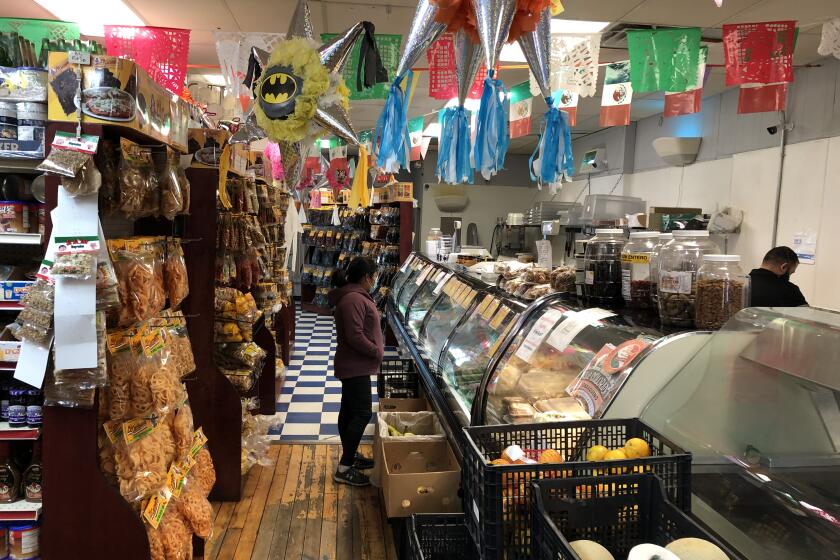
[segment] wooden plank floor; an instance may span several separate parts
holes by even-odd
[[[334,483],[332,476],[338,464],[340,445],[273,445],[269,453],[276,463],[270,467],[253,467],[246,477],[242,500],[237,503],[213,503],[214,525],[213,535],[206,545],[206,560],[361,560],[396,560],[393,537],[382,507],[379,489],[374,487],[356,488]],[[362,445],[361,450],[367,457],[372,455],[370,445]]]

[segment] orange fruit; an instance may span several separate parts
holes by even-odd
[[[594,445],[587,450],[586,459],[588,461],[599,461],[604,460],[604,456],[610,451],[604,446],[600,445]]]
[[[541,464],[554,463],[564,463],[564,459],[563,455],[559,452],[553,449],[546,449],[540,453],[539,460],[538,462]]]
[[[644,439],[638,438],[633,438],[626,441],[624,448],[627,457],[632,459],[636,458],[649,457],[651,453],[650,447]]]

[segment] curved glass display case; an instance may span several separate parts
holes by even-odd
[[[395,300],[411,274],[419,258],[412,253],[398,270],[393,279],[390,293],[390,297]]]
[[[651,399],[641,415],[645,422],[694,454],[692,513],[750,560],[802,560],[820,558],[840,558],[840,376],[836,368],[840,357],[840,314],[811,308],[748,308],[738,313]]]
[[[473,282],[461,278],[456,274],[449,277],[443,284],[440,295],[425,315],[419,333],[419,340],[426,355],[429,359],[432,370],[437,371],[439,358],[444,347],[450,336],[464,317],[476,304],[476,300],[483,295],[479,287],[475,286]]]
[[[439,379],[446,397],[453,411],[464,426],[470,425],[471,411],[476,394],[480,386],[491,358],[520,315],[527,307],[524,303],[513,300],[500,294],[489,293],[468,313],[460,325],[455,328],[444,348],[438,363]]]
[[[445,284],[454,273],[443,267],[436,265],[436,270],[430,273],[427,279],[417,291],[411,301],[410,301],[404,314],[404,321],[410,331],[415,337],[419,337],[424,321],[426,315],[441,295]]]
[[[432,263],[428,263],[423,261],[416,261],[415,264],[411,265],[409,271],[396,296],[397,306],[400,313],[404,316],[412,299],[424,283],[427,278],[436,267]]]

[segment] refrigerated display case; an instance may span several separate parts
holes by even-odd
[[[750,560],[794,560],[840,558],[840,376],[836,370],[840,354],[840,313],[810,308],[749,308],[738,313],[643,407],[642,420],[694,454],[692,513]]]
[[[414,263],[410,265],[404,277],[402,273],[398,275],[397,280],[404,280],[397,286],[395,285],[396,298],[397,307],[401,315],[405,315],[409,305],[415,295],[425,283],[427,278],[436,267],[433,263],[423,261],[416,259]]]
[[[429,274],[429,281],[422,284],[409,303],[404,314],[405,322],[411,332],[415,337],[419,337],[426,316],[433,307],[438,299],[443,296],[442,291],[450,277],[455,274],[446,268],[440,265],[436,265],[436,269]]]

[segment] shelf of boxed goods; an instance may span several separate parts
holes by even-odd
[[[42,243],[42,236],[38,233],[0,233],[0,244],[23,245],[38,245]]]
[[[144,525],[136,511],[105,478],[99,467],[99,395],[91,409],[44,406],[42,434],[44,439],[42,462],[44,470],[44,487],[47,491],[43,504],[43,517],[41,531],[41,558],[77,557],[82,558],[119,558],[123,560],[149,560],[150,556],[148,539]],[[52,226],[48,213],[56,207],[59,182],[55,176],[48,176],[46,181],[47,221],[44,238],[49,239]],[[50,147],[56,131],[76,132],[75,124],[68,123],[50,123],[47,128],[46,143]],[[96,124],[84,124],[81,132],[100,136],[129,134],[122,129],[118,133]],[[142,137],[136,132],[131,132],[133,138],[149,144],[160,144],[152,139]]]

